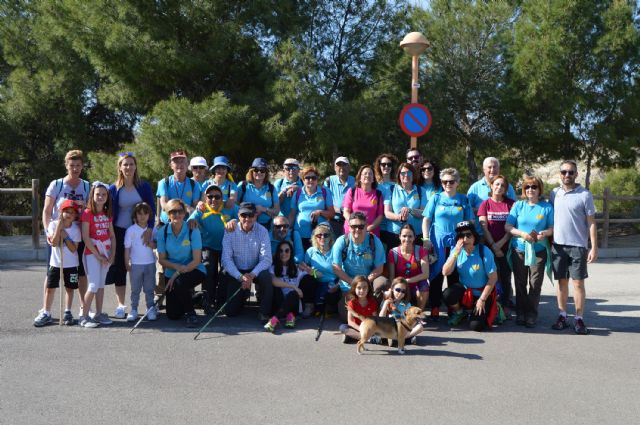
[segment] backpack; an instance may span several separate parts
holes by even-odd
[[[418,245],[414,245],[414,257],[417,261],[419,265],[421,259],[420,256],[420,246]],[[394,262],[394,264],[397,264],[399,256],[398,250],[398,247],[394,247],[391,251],[392,251]]]
[[[245,195],[246,193],[246,183],[245,181],[238,183],[238,193],[239,195],[237,201],[238,204],[242,203]],[[268,182],[268,190],[270,194],[271,192],[271,208],[273,208],[274,204],[274,195],[275,189],[272,183]]]
[[[350,242],[350,235],[345,235],[345,243],[341,253],[343,263],[346,259]],[[375,234],[368,232],[369,238],[369,242],[370,248],[372,252],[372,256],[375,258]]]
[[[190,182],[190,190],[192,194],[193,192],[194,186],[193,180],[189,178],[186,178],[186,180]],[[168,194],[169,184],[169,177],[171,176],[166,176],[164,179],[166,187],[167,187],[167,192]],[[174,181],[175,183],[175,180]],[[176,190],[177,192],[177,189]]]
[[[55,198],[57,202],[57,200],[63,188],[64,184],[63,178],[58,178],[60,179],[57,179],[55,184],[56,192]],[[81,179],[81,181],[83,184],[84,191],[87,197],[89,196],[90,189],[90,185],[88,181]]]
[[[327,200],[326,202],[327,195],[326,188],[322,186],[320,186],[320,187],[324,201],[324,210],[328,209],[327,208]],[[299,188],[296,192],[296,196],[295,194],[296,200],[296,208],[299,203],[299,199],[301,195],[302,191],[302,188]]]

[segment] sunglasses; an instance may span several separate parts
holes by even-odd
[[[329,238],[330,236],[330,234],[328,233],[319,233],[314,236],[318,239],[325,238]]]
[[[381,162],[380,165],[381,167],[385,167],[386,169],[386,167],[390,168],[394,165],[393,164],[392,162]]]
[[[210,200],[218,200],[222,199],[222,196],[220,195],[207,195],[207,198]]]
[[[283,253],[287,254],[290,253],[290,249],[288,248],[284,248],[286,249],[281,249],[280,248],[279,253]]]
[[[404,289],[396,287],[395,289],[394,287],[394,291],[400,293],[404,294],[406,293],[406,289]]]
[[[469,232],[462,232],[458,234],[458,239],[466,238],[470,238],[474,236],[473,233]]]
[[[348,163],[342,162],[338,162],[336,165],[340,167],[344,167],[349,165]]]
[[[284,166],[284,170],[288,171],[292,171],[299,170],[299,167],[297,166]]]
[[[405,172],[400,172],[400,175],[404,177],[410,177],[412,176],[412,172],[410,171],[403,171]]]
[[[168,212],[168,215],[183,214],[184,212],[184,210],[182,209],[173,209]]]
[[[121,152],[120,154],[119,152],[119,157],[133,157],[135,156],[133,152]]]
[[[289,225],[287,224],[283,224],[275,225],[274,223],[274,228],[277,229],[282,229],[289,228]]]
[[[352,229],[363,230],[365,227],[365,225],[363,224],[350,224],[350,228]]]
[[[571,176],[575,174],[575,171],[573,170],[562,170],[559,172],[563,175],[569,175]]]
[[[255,168],[254,171],[254,173],[266,173],[267,171],[267,169],[265,168]]]
[[[308,175],[304,177],[305,180],[309,180],[314,181],[318,179],[318,176],[314,175]]]
[[[192,170],[197,170],[204,169],[207,167],[203,166],[192,166],[192,168],[191,166]]]
[[[531,189],[533,190],[537,190],[538,188],[538,186],[536,185],[526,185],[524,186],[525,190]]]
[[[418,155],[414,156],[407,157],[407,159],[408,161],[413,162],[415,161],[416,163],[420,158],[420,156]]]
[[[246,213],[242,213],[238,215],[242,218],[252,218],[256,215],[254,214]]]
[[[441,180],[441,183],[444,185],[450,184],[452,185],[456,183],[456,180]]]
[[[424,168],[423,166],[421,170],[424,172],[425,171],[432,171],[435,169],[431,166],[425,166]]]

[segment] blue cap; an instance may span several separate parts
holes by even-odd
[[[212,161],[213,165],[210,167],[210,171],[213,171],[216,167],[220,166],[224,166],[231,170],[231,169],[228,158],[225,156],[215,156]]]
[[[267,161],[263,158],[255,158],[252,163],[251,168],[267,168],[268,166]]]

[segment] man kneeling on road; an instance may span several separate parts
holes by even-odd
[[[260,308],[259,319],[266,322],[271,316],[273,288],[269,271],[272,261],[270,238],[267,230],[256,222],[256,206],[252,203],[245,202],[240,205],[238,214],[239,220],[233,232],[225,232],[222,244],[222,256],[221,261],[224,271],[220,282],[226,290],[226,297],[230,297],[241,287],[242,289],[239,294],[228,300],[225,310],[226,316],[235,316],[239,314],[250,294],[251,284],[255,282]]]

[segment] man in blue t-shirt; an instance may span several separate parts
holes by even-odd
[[[336,237],[344,233],[344,219],[342,207],[343,198],[348,190],[355,187],[355,178],[349,175],[350,171],[350,163],[347,157],[341,156],[335,159],[334,165],[336,174],[329,177],[325,180],[324,186],[330,190],[332,196],[335,214],[334,218],[330,220],[331,227]]]
[[[185,202],[187,209],[187,215],[190,215],[200,199],[201,195],[201,190],[199,185],[195,183],[192,179],[188,179],[186,174],[188,166],[187,154],[185,150],[181,149],[175,151],[170,154],[170,164],[173,174],[159,181],[156,195],[159,199],[159,205],[161,206],[160,221],[163,223],[168,223],[168,216],[165,210],[166,203],[172,199],[180,199]]]
[[[274,186],[278,195],[280,206],[280,216],[289,217],[291,206],[291,201],[297,190],[303,187],[303,184],[299,176],[300,170],[300,165],[297,159],[291,158],[287,158],[283,164],[284,177],[276,180]]]
[[[483,162],[483,170],[484,176],[480,179],[471,185],[467,192],[467,196],[475,214],[483,201],[489,198],[489,194],[491,190],[491,180],[496,176],[500,174],[500,164],[498,159],[494,157],[486,157]],[[510,183],[506,195],[505,196],[515,201],[517,200],[514,188]],[[480,228],[476,227],[476,231]]]

